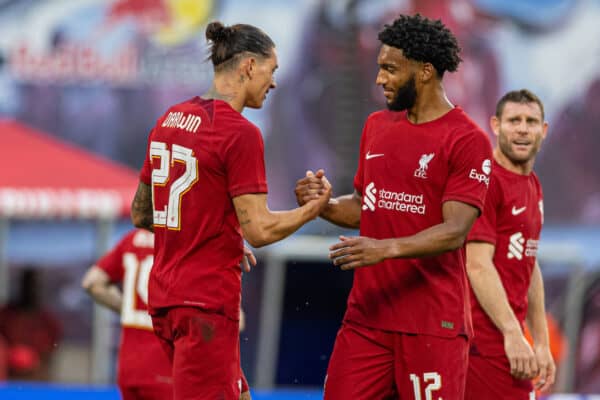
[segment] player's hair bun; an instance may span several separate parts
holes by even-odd
[[[209,23],[206,29],[206,39],[211,41],[214,43],[219,42],[226,41],[232,37],[235,31],[230,27],[226,27],[219,21]]]

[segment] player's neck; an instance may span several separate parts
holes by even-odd
[[[534,158],[524,163],[515,163],[511,160],[501,151],[499,147],[496,147],[493,154],[495,161],[504,168],[516,174],[521,175],[528,175],[532,172],[534,163]]]
[[[244,102],[242,98],[242,89],[238,81],[227,75],[222,76],[216,76],[210,89],[204,94],[201,97],[205,99],[215,99],[225,101],[235,110],[241,113],[244,107]]]
[[[454,106],[448,99],[441,83],[423,89],[418,95],[414,106],[408,110],[407,115],[408,120],[414,124],[420,124],[432,121],[439,118],[454,108]]]

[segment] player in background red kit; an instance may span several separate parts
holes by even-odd
[[[555,379],[555,366],[551,353],[544,304],[544,290],[541,272],[536,258],[543,220],[543,198],[541,185],[533,170],[534,160],[546,135],[548,126],[544,119],[543,104],[536,95],[525,89],[506,93],[498,102],[495,114],[489,123],[497,139],[489,191],[483,213],[469,234],[467,248],[467,270],[472,289],[471,295],[472,315],[475,335],[470,351],[466,398],[470,400],[491,398],[496,399],[525,400],[536,399],[531,379],[540,376],[536,384],[541,389],[548,389]],[[532,350],[522,331],[525,320],[529,325],[534,343]]]
[[[443,73],[455,71],[460,63],[458,43],[452,33],[440,22],[416,16],[401,16],[378,34],[382,44],[377,61],[379,68],[375,84],[382,86],[388,109],[370,114],[363,129],[358,167],[354,182],[355,192],[332,200],[320,216],[338,225],[360,229],[361,237],[341,237],[341,242],[332,246],[330,255],[335,265],[344,270],[354,270],[354,280],[342,326],[338,333],[328,369],[325,385],[325,399],[459,399],[463,397],[467,369],[468,339],[472,333],[468,304],[468,291],[463,244],[469,230],[483,208],[491,166],[491,145],[487,136],[462,110],[447,99],[442,83]],[[323,187],[321,174],[308,171],[306,177],[297,182],[296,195],[300,204]]]
[[[170,363],[156,336],[152,331],[152,322],[147,310],[148,292],[148,280],[153,263],[154,233],[139,229],[128,232],[115,247],[89,268],[82,280],[82,286],[96,302],[120,314],[122,327],[117,378],[118,385],[124,400],[167,400],[173,398],[173,392]],[[249,272],[252,265],[256,265],[256,260],[251,250],[244,248],[245,256],[242,261],[244,271]],[[242,372],[242,393],[240,400],[250,400],[249,388],[245,377]],[[240,322],[240,332],[244,328]]]
[[[307,222],[317,217],[330,198],[331,188],[327,184],[306,204],[290,211],[272,212],[267,206],[267,187],[264,162],[264,146],[260,130],[241,115],[244,107],[261,108],[268,92],[276,87],[273,75],[277,67],[277,56],[273,42],[263,31],[251,25],[239,24],[227,27],[216,21],[207,25],[206,37],[212,44],[210,57],[215,73],[212,87],[208,93],[173,106],[159,119],[150,134],[146,159],[141,170],[139,186],[132,205],[132,219],[135,225],[155,232],[155,262],[149,280],[149,308],[155,331],[172,361],[175,400],[190,399],[210,399],[237,400],[240,394],[238,325],[241,295],[241,275],[239,264],[243,255],[243,237],[255,248],[286,238]]]
[[[154,234],[143,230],[133,230],[125,235],[117,245],[88,269],[82,281],[82,286],[95,301],[120,314],[122,328],[117,371],[117,381],[123,400],[171,400],[173,390],[170,363],[152,329],[152,321],[147,311],[148,291],[148,277],[153,264]],[[117,284],[122,284],[122,290],[118,288]]]

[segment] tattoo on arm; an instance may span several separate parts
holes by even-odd
[[[241,209],[239,212],[238,217],[240,225],[246,225],[250,223],[251,221],[248,215],[248,211],[245,209]]]
[[[141,183],[140,182],[131,207],[132,217],[134,218],[134,222],[137,226],[148,230],[153,231],[153,206],[152,201],[151,186]]]

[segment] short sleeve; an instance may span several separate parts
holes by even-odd
[[[543,191],[540,181],[539,183],[539,179],[535,173],[533,173],[534,178],[539,200],[538,201],[538,205],[541,219],[541,223],[543,226],[544,222],[544,198]]]
[[[468,134],[463,135],[455,141],[451,147],[449,157],[449,167],[448,178],[442,201],[460,201],[471,205],[483,211],[484,203],[489,184],[492,165],[492,152],[490,142],[486,134],[478,130],[474,130]]]
[[[242,126],[241,131],[237,133],[231,144],[227,147],[224,159],[228,183],[228,192],[232,198],[240,195],[254,193],[265,193],[268,191],[266,177],[264,159],[264,145],[260,131],[252,125]]]
[[[490,182],[490,186],[488,190],[483,211],[478,219],[474,223],[467,237],[467,241],[476,241],[489,243],[495,245],[497,238],[497,216],[502,200],[501,192],[498,180],[492,176]]]
[[[368,119],[363,129],[360,143],[360,147],[358,165],[356,173],[354,179],[354,187],[357,192],[362,195],[364,186],[364,168],[365,150],[366,144],[367,128],[369,121]]]
[[[150,143],[152,139],[152,135],[154,130],[152,130],[148,138],[145,158],[143,164],[141,168],[139,177],[141,182],[145,183],[147,185],[151,185],[152,167],[152,161],[150,155]]]
[[[117,283],[122,281],[124,276],[123,257],[127,244],[131,242],[133,233],[130,233],[125,236],[116,246],[97,261],[95,265],[104,271],[108,275],[111,282]]]

